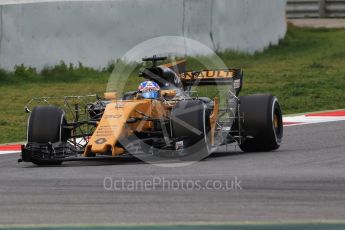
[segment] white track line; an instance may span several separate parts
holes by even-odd
[[[292,125],[297,125],[312,124],[329,122],[340,121],[345,121],[345,116],[312,116],[298,115],[300,116],[285,117],[283,118],[283,122],[299,123],[301,124],[294,124]]]
[[[10,154],[19,153],[21,152],[11,151],[0,151],[0,155]]]

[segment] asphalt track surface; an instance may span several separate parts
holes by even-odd
[[[146,223],[211,222],[248,221],[258,222],[345,220],[345,122],[333,122],[328,123],[286,127],[284,131],[284,142],[279,151],[267,153],[244,154],[236,150],[230,153],[216,153],[205,160],[186,167],[171,168],[154,166],[130,158],[111,162],[69,162],[57,167],[36,167],[27,163],[17,164],[18,154],[0,155],[0,224],[65,224]],[[230,181],[236,178],[241,188],[220,190],[214,189],[183,189],[181,185],[175,190],[162,186],[146,186],[146,190],[134,189],[128,192],[123,189],[107,191],[103,185],[105,177],[110,177],[114,180],[139,181],[149,181],[157,177],[168,181],[181,180],[199,181],[204,186],[208,180]]]

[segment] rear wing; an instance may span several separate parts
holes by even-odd
[[[242,73],[241,69],[228,69],[224,70],[206,70],[198,71],[186,72],[179,75],[181,80],[184,84],[192,84],[205,85],[226,84],[232,84],[235,79],[239,79],[242,78]]]
[[[186,71],[186,63],[185,59],[180,61],[166,64],[162,66],[172,69],[179,77],[184,86],[184,87],[200,85],[228,85],[233,84],[237,95],[238,95],[242,87],[243,79],[243,71],[240,69],[229,69],[213,70],[191,71]]]

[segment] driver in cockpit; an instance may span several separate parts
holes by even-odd
[[[155,82],[151,81],[147,81],[143,82],[139,85],[138,90],[142,98],[149,99],[159,99],[160,95],[160,89],[159,85]]]

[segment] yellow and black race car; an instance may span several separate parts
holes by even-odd
[[[135,156],[140,154],[168,158],[178,158],[184,160],[197,160],[206,157],[214,151],[228,151],[223,147],[235,142],[244,152],[263,151],[271,151],[279,148],[283,136],[282,113],[277,98],[268,94],[258,94],[239,97],[243,81],[243,72],[239,69],[185,71],[185,61],[169,64],[157,65],[157,61],[162,61],[167,58],[154,56],[149,58],[144,58],[143,61],[152,62],[152,66],[145,69],[138,74],[144,81],[137,90],[119,95],[115,92],[106,92],[103,98],[95,98],[92,102],[81,103],[83,97],[64,97],[64,106],[47,105],[43,106],[35,106],[31,112],[28,105],[25,110],[30,113],[27,126],[27,144],[22,146],[22,157],[18,161],[31,162],[38,165],[52,165],[67,161],[86,159],[106,159],[123,155],[130,154]],[[211,97],[200,97],[192,93],[192,87],[204,85],[211,86],[223,85],[227,90],[225,100],[221,101],[218,96]],[[49,98],[33,99],[47,102]],[[68,104],[69,99],[74,102]]]

